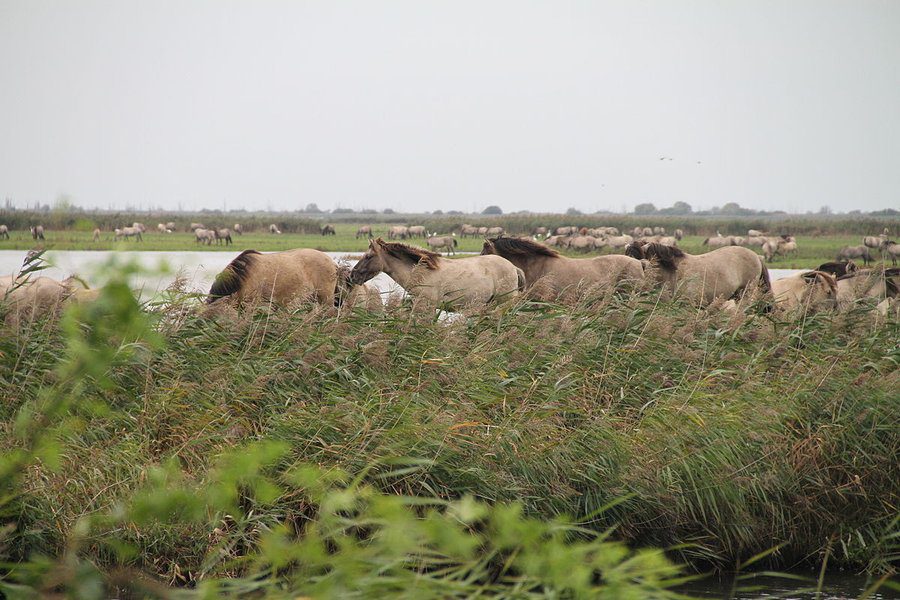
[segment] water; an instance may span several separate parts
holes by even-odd
[[[208,291],[216,275],[224,269],[237,253],[193,251],[184,252],[171,251],[49,251],[44,256],[51,266],[41,274],[60,280],[75,273],[93,288],[103,284],[104,267],[114,258],[119,263],[133,262],[141,267],[145,272],[138,274],[134,279],[137,288],[141,289],[141,296],[146,299],[164,290],[179,276],[186,278],[188,290],[204,293]],[[0,251],[0,276],[17,273],[27,252],[16,250]],[[387,275],[379,274],[370,283],[384,293],[402,293],[402,289]],[[330,252],[328,256],[353,266],[360,253],[343,252]],[[801,270],[770,269],[771,279],[778,279],[801,272]]]
[[[207,293],[216,275],[228,265],[238,253],[192,251],[188,252],[168,251],[50,251],[43,255],[50,267],[41,271],[41,275],[61,280],[74,273],[86,281],[91,288],[103,285],[105,268],[113,258],[118,264],[135,263],[144,270],[133,278],[133,282],[143,299],[151,298],[171,285],[178,276],[186,279],[188,291]],[[0,251],[0,276],[17,273],[27,252],[17,251]],[[380,274],[369,282],[385,294],[402,293],[402,289],[388,275]],[[329,257],[353,266],[361,253],[329,252]]]
[[[821,594],[817,595],[815,591],[818,573],[813,572],[790,573],[792,579],[762,575],[744,579],[733,586],[733,581],[724,579],[704,579],[684,586],[678,591],[693,597],[708,599],[747,600],[779,599],[796,600],[855,600],[862,597],[873,582],[864,576],[841,573],[829,573],[824,577]],[[883,587],[865,598],[871,600],[886,600],[900,598],[899,593]],[[801,577],[802,581],[793,577]]]

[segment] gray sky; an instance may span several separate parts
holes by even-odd
[[[477,210],[494,203],[506,210],[623,210],[645,200],[665,207],[680,199],[702,209],[732,201],[755,208],[806,211],[829,205],[836,210],[900,208],[900,1],[698,1],[620,2],[346,1],[86,1],[0,0],[0,198],[12,197],[19,206],[69,193],[82,206],[132,205],[199,208],[296,209],[314,201],[321,207]]]

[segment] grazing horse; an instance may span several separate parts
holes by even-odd
[[[235,223],[233,227],[233,231],[239,235],[243,235],[243,229],[241,224],[239,223]]]
[[[547,237],[548,232],[548,228],[547,227],[539,226],[540,227],[535,227],[532,231],[532,235],[536,237],[538,236],[542,236]]]
[[[798,247],[795,238],[789,235],[782,235],[781,238],[776,238],[768,240],[763,244],[762,248],[766,261],[772,262],[776,255],[798,254]]]
[[[164,225],[168,231],[168,232],[172,232],[176,229],[176,225],[175,222],[168,222]]]
[[[231,235],[231,231],[227,228],[220,229],[214,229],[214,235],[217,245],[218,245],[224,241],[225,245],[230,245],[233,243]]]
[[[869,262],[875,262],[871,255],[867,246],[863,245],[859,246],[848,246],[841,249],[838,254],[836,260],[843,261],[849,260],[855,258],[862,258],[865,266],[867,266]]]
[[[451,236],[433,236],[426,239],[426,241],[431,250],[437,252],[444,250],[451,254],[455,254],[455,249],[458,245],[456,238]]]
[[[575,234],[577,232],[577,228],[570,226],[560,226],[562,227],[557,227],[554,233],[557,236],[567,236]]]
[[[460,232],[461,237],[469,237],[467,236],[476,237],[478,234],[478,228],[468,224],[462,224]]]
[[[897,298],[900,294],[900,268],[880,269],[861,269],[837,278],[837,302],[839,308],[844,309],[851,307],[856,302],[870,298],[881,300],[888,298]]]
[[[850,273],[857,271],[859,268],[855,262],[851,260],[844,260],[846,261],[828,262],[823,264],[816,268],[817,271],[826,272],[837,278]]]
[[[5,239],[10,239],[9,232],[7,225],[3,224],[0,224],[0,237],[1,237]]]
[[[863,239],[863,245],[869,248],[877,249],[881,246],[883,242],[887,240],[887,235],[883,233],[878,236],[865,236]]]
[[[606,236],[603,240],[612,250],[623,249],[627,247],[630,244],[634,242],[634,238],[629,235],[626,234],[618,236]]]
[[[565,295],[582,292],[588,287],[613,289],[627,282],[633,283],[643,279],[643,268],[639,260],[621,255],[609,255],[590,258],[571,258],[562,256],[556,251],[542,244],[526,239],[502,237],[485,240],[481,255],[498,255],[508,260],[524,272],[526,286],[534,297],[541,300],[554,300]]]
[[[320,232],[322,236],[331,235],[336,235],[336,233],[335,229],[332,225],[328,224],[327,224],[322,227]]]
[[[388,238],[392,240],[397,239],[406,239],[409,235],[409,228],[405,226],[391,226],[388,232]]]
[[[199,228],[194,230],[196,243],[204,243],[209,246],[216,238],[216,233],[214,230],[210,230]]]
[[[134,227],[125,227],[120,229],[116,228],[114,231],[114,236],[116,241],[123,240],[134,237],[137,242],[142,242],[142,234],[140,230]]]
[[[717,235],[717,236],[708,238],[703,241],[701,245],[708,246],[713,249],[731,246],[735,245],[734,242],[733,236],[725,236]]]
[[[423,226],[410,226],[407,230],[407,237],[412,238],[426,238],[427,236],[426,228]]]
[[[358,228],[355,236],[357,240],[360,236],[371,238],[373,237],[372,232],[372,228],[369,224]]]
[[[192,232],[196,230],[197,229],[205,229],[205,225],[201,223],[190,223],[189,227],[189,231]]]
[[[680,229],[675,229],[673,234],[674,238],[678,241],[682,240],[684,235],[683,230],[679,228]]]
[[[495,226],[496,227],[491,227],[486,230],[486,235],[494,237],[498,237],[504,235],[505,231],[503,227]]]
[[[278,228],[276,224],[272,223],[274,224],[270,224],[268,230],[270,234],[274,234],[279,235],[283,232]]]
[[[36,239],[45,240],[44,233],[44,229],[42,225],[38,225],[36,226],[31,226],[30,229],[32,237],[35,241]]]
[[[98,228],[93,229],[92,242],[96,242],[100,241],[101,234],[101,230]]]
[[[167,231],[166,225],[162,223],[158,223],[157,227],[157,231],[160,233],[166,233]]]
[[[324,305],[333,306],[336,298],[338,266],[327,254],[313,249],[296,249],[264,254],[253,250],[247,250],[238,255],[215,279],[206,302],[211,304],[227,297],[237,304],[260,302],[287,305],[298,300],[312,300]]]
[[[457,306],[486,303],[499,298],[516,296],[525,287],[525,278],[522,271],[501,256],[476,256],[457,260],[444,258],[439,254],[400,243],[390,242],[378,238],[371,241],[367,252],[351,271],[350,281],[357,285],[364,283],[380,272],[388,274],[410,294],[437,303],[446,303]]]
[[[882,256],[885,260],[887,256],[890,256],[892,260],[892,266],[897,266],[897,257],[900,256],[900,244],[898,244],[894,241],[890,240],[885,240],[881,247]]]
[[[338,266],[335,306],[350,309],[362,309],[369,312],[383,312],[384,308],[381,292],[377,287],[369,284],[354,285],[350,280],[351,269],[343,264]]]
[[[738,298],[757,283],[766,294],[771,291],[769,273],[764,263],[756,253],[746,248],[734,246],[720,248],[701,255],[691,255],[677,248],[654,243],[636,242],[626,248],[625,255],[641,260],[648,260],[652,266],[648,276],[653,276],[672,291],[687,298],[692,302],[707,305],[717,298]]]
[[[812,312],[822,309],[834,308],[837,298],[837,284],[835,279],[831,274],[820,271],[809,271],[771,281],[772,291],[776,307],[788,311],[801,309],[805,312]]]

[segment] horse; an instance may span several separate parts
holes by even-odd
[[[437,304],[444,303],[453,306],[462,306],[487,303],[495,299],[515,297],[525,288],[525,274],[507,260],[499,256],[477,256],[456,260],[445,258],[434,252],[376,238],[370,242],[368,250],[351,271],[350,280],[355,285],[363,284],[380,272],[385,272],[413,296],[422,298]]]
[[[10,239],[9,233],[8,226],[4,224],[0,224],[0,237],[4,238],[5,239]]]
[[[254,250],[247,250],[239,254],[216,278],[210,289],[206,304],[212,304],[227,298],[238,305],[261,302],[285,306],[297,300],[311,300],[320,304],[334,306],[336,298],[338,266],[326,253],[312,249],[296,249],[264,254]]]
[[[750,249],[734,246],[720,248],[701,255],[691,255],[677,248],[656,243],[634,242],[625,249],[625,255],[640,260],[648,260],[656,280],[674,292],[702,305],[707,305],[717,298],[739,298],[757,284],[765,294],[772,290],[768,270],[759,256]]]
[[[735,245],[734,243],[733,236],[725,236],[717,235],[717,236],[708,238],[703,241],[701,245],[708,246],[713,249],[731,246]]]
[[[844,261],[856,258],[862,258],[865,266],[867,266],[869,262],[875,262],[871,255],[867,246],[863,245],[859,246],[848,246],[841,249],[838,254],[836,260],[839,261]]]
[[[426,238],[427,236],[426,228],[423,226],[408,226],[407,237],[412,238],[417,237]]]
[[[384,306],[380,290],[375,286],[368,284],[354,285],[350,280],[351,269],[344,265],[339,265],[337,275],[337,285],[335,301],[335,306],[350,309],[363,309],[369,312],[383,312]]]
[[[861,269],[837,278],[837,303],[839,308],[847,309],[859,301],[871,298],[882,300],[886,298],[897,298],[900,294],[900,268],[891,268],[889,269]]]
[[[320,232],[322,236],[332,235],[336,235],[336,233],[335,229],[332,225],[328,224],[326,224],[321,228]]]
[[[491,227],[487,229],[486,234],[487,236],[498,237],[504,235],[505,231],[503,227],[495,226],[496,227]]]
[[[747,234],[748,237],[765,237],[766,233],[759,230],[752,229],[748,229]]]
[[[801,309],[805,312],[812,312],[822,309],[829,309],[835,307],[837,296],[837,284],[835,278],[831,274],[820,271],[809,271],[771,281],[772,291],[776,307],[786,311],[792,311]]]
[[[882,257],[885,258],[889,255],[892,260],[892,266],[897,266],[897,258],[900,253],[900,244],[898,244],[894,241],[890,240],[885,240],[882,244],[881,249]]]
[[[231,231],[227,228],[217,229],[213,230],[215,240],[218,246],[223,240],[226,245],[230,245],[233,243],[231,235]]]
[[[43,240],[45,239],[44,234],[44,229],[42,225],[38,225],[36,226],[31,226],[30,229],[33,240],[39,240],[37,239]]]
[[[653,229],[653,235],[665,235],[666,232],[664,227],[658,226],[654,226]]]
[[[100,241],[101,234],[101,230],[99,228],[95,228],[93,231],[92,238],[92,242],[96,242]]]
[[[878,236],[864,236],[863,241],[863,245],[869,248],[875,249],[880,248],[883,242],[887,240],[887,236],[886,233],[883,233]]]
[[[613,251],[622,248],[626,248],[630,244],[634,242],[634,238],[629,235],[626,234],[618,236],[606,236],[603,240]]]
[[[368,225],[358,227],[355,238],[357,239],[361,236],[367,237],[371,239],[373,237],[372,232],[372,227]]]
[[[281,235],[282,233],[281,231],[277,226],[275,223],[269,225],[268,230],[270,234]]]
[[[547,227],[539,226],[540,227],[535,227],[532,231],[532,236],[536,237],[541,236],[547,237],[548,232],[548,228]]]
[[[194,230],[195,238],[195,243],[204,243],[209,246],[216,238],[216,233],[214,230],[210,230],[199,228]]]
[[[241,224],[239,223],[235,223],[233,227],[233,231],[239,235],[243,235],[243,229]]]
[[[460,233],[461,237],[469,237],[467,236],[476,237],[478,234],[478,228],[474,226],[468,224],[464,224],[461,226]]]
[[[784,235],[773,240],[769,240],[764,244],[762,248],[766,261],[772,262],[776,255],[798,254],[798,247],[794,236]]]
[[[172,232],[176,229],[176,225],[175,222],[168,222],[164,225],[168,231],[168,232]]]
[[[674,238],[678,241],[682,240],[684,235],[683,230],[679,228],[680,229],[675,229],[673,234]]]
[[[9,325],[15,325],[23,318],[29,320],[43,316],[59,309],[66,301],[84,302],[96,299],[100,290],[90,290],[74,276],[61,282],[48,277],[42,276],[17,283],[14,276],[0,277],[0,299],[8,310],[4,316],[5,322]],[[76,282],[82,285],[76,286]]]
[[[823,263],[814,270],[828,273],[837,278],[838,277],[857,271],[859,268],[855,262],[851,260],[846,260],[842,261]]]
[[[162,223],[158,223],[157,227],[157,231],[160,233],[166,233],[167,231],[166,225]]]
[[[578,251],[584,252],[588,252],[595,249],[597,241],[595,237],[586,235],[577,235],[570,239],[568,246],[568,248]]]
[[[455,249],[458,245],[456,238],[452,236],[432,236],[425,240],[432,251],[439,252],[442,248],[451,254],[455,254]]]
[[[388,234],[388,238],[392,240],[397,239],[405,239],[409,236],[409,232],[408,227],[404,226],[393,226],[389,228]]]
[[[116,228],[114,231],[114,236],[116,241],[123,240],[134,237],[137,242],[142,242],[142,234],[140,230],[136,228],[132,227],[125,227],[120,229]]]
[[[482,236],[486,236],[488,233],[488,228],[485,226],[482,226],[478,227],[478,234]]]
[[[554,300],[590,286],[611,289],[629,282],[633,283],[643,279],[643,268],[639,260],[621,255],[609,255],[590,258],[571,258],[563,256],[553,249],[532,240],[506,237],[485,240],[481,255],[498,255],[508,260],[524,273],[526,287],[534,298],[541,300]]]

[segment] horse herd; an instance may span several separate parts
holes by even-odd
[[[484,240],[481,254],[453,260],[426,249],[378,238],[370,240],[368,249],[352,269],[335,262],[329,255],[314,249],[298,249],[264,254],[253,250],[243,251],[217,276],[206,298],[206,304],[229,303],[237,306],[258,303],[287,305],[301,300],[336,306],[359,306],[373,311],[383,309],[381,293],[369,281],[381,272],[387,274],[412,297],[449,310],[475,306],[522,296],[538,301],[576,301],[591,294],[642,289],[658,290],[664,299],[677,296],[700,308],[717,302],[734,311],[758,299],[765,310],[805,312],[853,307],[860,301],[871,302],[882,315],[900,311],[900,268],[860,268],[852,261],[827,263],[814,270],[771,281],[764,258],[742,246],[724,246],[696,256],[660,242],[641,240],[630,243],[623,254],[578,258],[563,256],[557,250],[532,239],[501,236]],[[23,285],[12,276],[0,279],[0,303],[7,307],[6,322],[15,321],[21,316],[40,314],[67,301],[88,302],[98,295],[75,277],[60,282],[41,276]]]
[[[242,253],[218,275],[206,300],[210,304],[226,301],[238,304],[257,302],[284,304],[307,298],[325,304],[363,303],[366,307],[382,307],[378,289],[367,282],[380,273],[386,273],[413,298],[454,310],[523,295],[538,301],[564,301],[581,298],[590,293],[636,289],[642,286],[660,290],[664,298],[678,296],[697,306],[708,306],[717,301],[736,310],[747,299],[759,299],[766,310],[809,311],[850,308],[860,301],[872,301],[883,315],[896,309],[900,288],[900,269],[860,269],[852,261],[828,263],[815,270],[771,281],[764,259],[748,248],[728,245],[696,256],[658,242],[640,241],[629,244],[624,255],[609,255],[586,258],[565,257],[553,249],[529,238],[499,237],[486,239],[480,255],[453,260],[426,249],[378,238],[370,240],[368,249],[352,269],[339,266],[325,254],[309,248],[264,254],[251,250]]]

